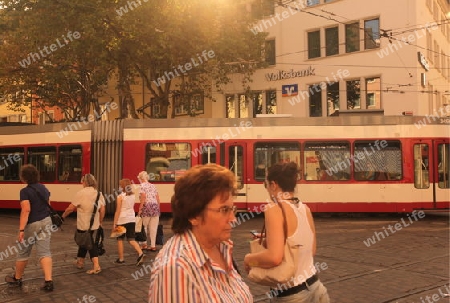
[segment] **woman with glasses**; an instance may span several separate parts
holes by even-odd
[[[138,176],[138,179],[140,183],[140,189],[139,193],[140,205],[138,215],[142,217],[143,226],[145,229],[147,235],[150,239],[150,245],[151,245],[149,250],[154,252],[157,251],[156,246],[156,240],[157,230],[159,222],[160,210],[160,200],[158,192],[155,185],[149,182],[149,174],[145,171],[141,171]],[[147,249],[147,242],[145,242],[141,245],[142,249]]]
[[[329,303],[329,298],[326,289],[318,278],[313,258],[316,251],[316,240],[315,229],[312,214],[308,207],[300,201],[294,194],[298,177],[298,168],[296,162],[278,163],[270,167],[264,184],[272,200],[265,207],[266,249],[256,253],[248,253],[244,259],[245,270],[250,271],[251,267],[270,268],[278,266],[283,261],[285,241],[298,246],[299,261],[295,275],[285,284],[271,290],[272,302],[319,303]],[[284,232],[285,220],[287,227],[287,240]],[[282,208],[285,214],[284,218]]]
[[[89,228],[92,215],[94,211],[94,206],[97,202],[97,208],[95,212],[94,219],[90,232],[92,236],[102,224],[105,213],[105,201],[103,195],[98,192],[96,178],[91,174],[87,174],[82,177],[81,182],[84,188],[77,192],[72,202],[65,211],[62,216],[64,220],[70,213],[76,210],[77,214],[77,229],[81,231],[87,231]],[[84,269],[84,261],[88,252],[93,265],[92,269],[85,272],[88,274],[99,274],[101,270],[99,262],[97,246],[95,245],[89,251],[82,247],[78,247],[77,259],[75,266],[79,269]]]
[[[171,199],[171,204],[173,217],[172,228],[174,235],[164,246],[153,263],[149,293],[149,302],[167,303],[172,302],[184,303],[189,302],[197,302],[212,303],[217,302],[230,303],[243,302],[241,303],[254,302],[248,287],[234,267],[232,259],[231,222],[236,220],[235,214],[236,208],[233,204],[233,196],[236,191],[236,181],[232,172],[225,168],[214,164],[208,164],[189,169],[175,184],[174,193]]]

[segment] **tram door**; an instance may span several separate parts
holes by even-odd
[[[246,181],[246,146],[245,142],[225,142],[222,146],[221,160],[221,164],[230,169],[234,174],[236,178],[237,182],[238,193],[236,198],[234,202],[236,206],[240,209],[247,209],[247,187],[248,185]]]
[[[450,148],[449,139],[443,140],[433,140],[434,154],[434,168],[433,177],[434,181],[433,183],[435,195],[434,199],[434,203],[436,208],[450,208],[450,183],[449,179],[450,175]]]
[[[416,192],[419,194],[421,202],[431,202],[433,208],[445,208],[449,207],[450,196],[449,175],[449,159],[450,153],[448,140],[417,140],[413,146],[414,168],[414,187],[420,191]]]

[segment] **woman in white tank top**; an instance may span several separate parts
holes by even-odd
[[[286,214],[287,236],[290,243],[296,243],[299,247],[299,262],[296,273],[285,285],[281,285],[276,289],[271,289],[266,295],[274,302],[319,303],[329,303],[329,297],[326,289],[318,278],[313,258],[316,251],[316,240],[314,223],[311,212],[307,206],[299,201],[294,195],[298,174],[298,168],[295,162],[274,164],[269,170],[264,184],[271,198],[265,208],[266,244],[267,249],[260,252],[247,254],[244,259],[244,264],[247,271],[252,267],[271,268],[279,265],[283,261],[285,236],[284,231],[284,218],[280,205]]]
[[[118,249],[118,253],[119,257],[114,263],[119,264],[125,263],[124,256],[124,249],[123,242],[125,235],[130,245],[135,249],[138,254],[136,265],[142,264],[144,257],[144,255],[139,245],[135,240],[135,211],[134,213],[135,196],[130,179],[121,179],[119,185],[124,192],[117,197],[116,211],[114,218],[114,229],[119,226],[124,226],[126,229],[126,234],[123,235],[117,238]]]

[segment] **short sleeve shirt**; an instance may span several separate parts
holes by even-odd
[[[160,214],[160,210],[159,205],[157,199],[157,191],[156,186],[148,182],[142,182],[141,185],[139,193],[144,193],[146,197],[143,208],[141,214],[144,217],[152,217],[159,216]]]
[[[20,190],[20,201],[28,200],[30,203],[30,212],[27,224],[42,220],[49,216],[48,199],[49,201],[50,193],[47,188],[43,185],[38,183],[28,185],[34,188],[25,187]],[[40,198],[36,191],[40,193],[43,198],[45,198],[45,201]]]
[[[92,187],[85,187],[76,193],[72,203],[77,209],[77,230],[88,230],[89,228],[91,217],[94,210],[94,205],[97,197],[98,191]],[[98,229],[99,225],[99,208],[103,205],[105,205],[105,201],[103,196],[100,192],[99,202],[94,219],[93,225],[91,229],[94,230]]]
[[[182,303],[194,302],[203,303],[252,303],[253,299],[252,294],[242,278],[233,266],[232,261],[232,253],[233,243],[231,240],[220,243],[220,250],[227,266],[227,270],[222,269],[219,265],[212,260],[202,248],[191,231],[185,232],[187,233],[174,235],[164,246],[152,264],[152,271],[150,277],[149,298],[149,302],[169,303],[173,302]]]

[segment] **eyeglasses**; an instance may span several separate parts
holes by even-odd
[[[234,215],[235,214],[237,213],[237,207],[235,206],[223,206],[219,208],[206,208],[206,210],[209,210],[221,213],[223,215],[229,215],[232,211]]]

